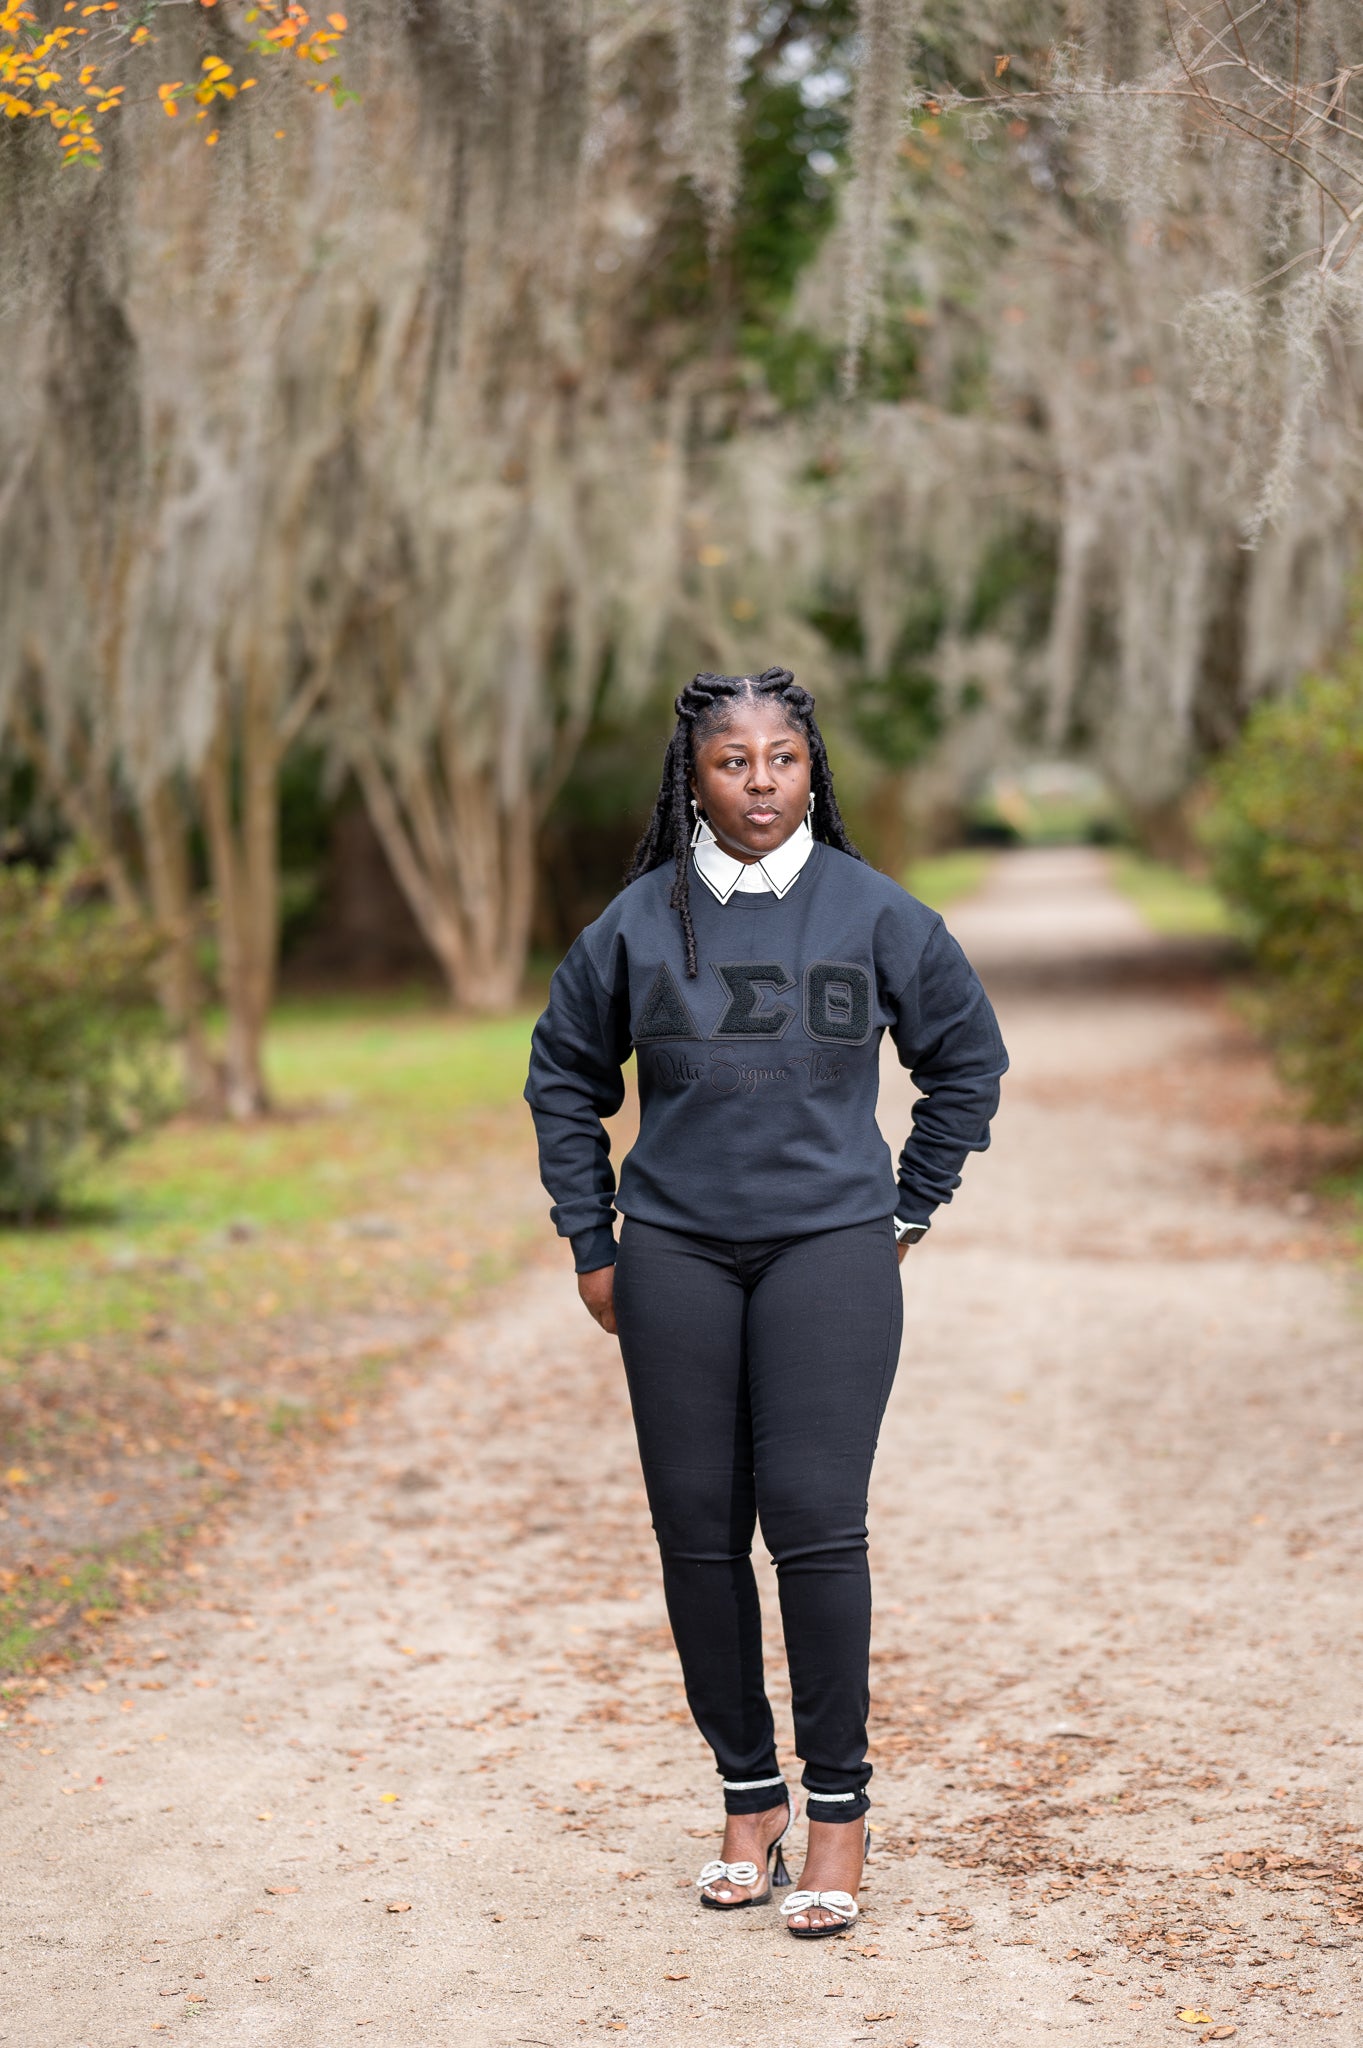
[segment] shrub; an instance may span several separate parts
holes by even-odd
[[[1336,1123],[1363,1117],[1363,628],[1361,621],[1351,644],[1332,673],[1307,679],[1291,697],[1259,708],[1214,778],[1216,798],[1205,827],[1216,883],[1242,917],[1264,971],[1263,1019],[1287,1076],[1304,1087],[1311,1113]]]
[[[0,868],[0,1213],[27,1222],[58,1207],[62,1196],[90,1161],[129,1140],[168,1108],[161,1053],[165,1030],[155,1001],[154,974],[160,943],[142,924],[114,913],[93,895],[89,878],[70,860],[45,876],[28,867]]]

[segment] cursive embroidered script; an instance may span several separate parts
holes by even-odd
[[[764,1063],[725,1049],[711,1051],[708,1065],[688,1050],[648,1048],[648,1056],[654,1077],[669,1089],[681,1089],[703,1082],[720,1095],[755,1094],[771,1085],[789,1084],[803,1077],[811,1088],[842,1081],[845,1071],[843,1063],[819,1050],[806,1053],[792,1053],[781,1063]]]

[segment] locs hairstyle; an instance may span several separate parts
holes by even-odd
[[[726,728],[740,700],[764,699],[779,704],[793,728],[804,735],[811,755],[811,788],[814,799],[811,828],[815,837],[859,860],[864,858],[849,838],[834,795],[833,780],[823,739],[814,717],[814,700],[785,668],[771,667],[754,677],[698,673],[675,700],[677,724],[666,750],[660,787],[652,817],[636,849],[625,878],[628,883],[673,859],[676,871],[669,904],[679,912],[683,930],[688,978],[697,977],[697,958],[689,895],[690,805],[696,741]]]

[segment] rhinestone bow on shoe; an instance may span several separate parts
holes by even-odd
[[[795,1890],[780,1906],[780,1914],[788,1921],[787,1931],[798,1938],[811,1939],[832,1936],[851,1924],[859,1916],[859,1907],[850,1894],[842,1890],[819,1891]],[[798,1927],[789,1924],[790,1916],[810,1913],[816,1909],[822,1909],[835,1917],[821,1925]]]

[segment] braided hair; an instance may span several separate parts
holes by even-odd
[[[813,836],[859,860],[864,858],[848,836],[834,794],[833,779],[824,742],[814,717],[814,698],[796,683],[790,670],[772,666],[756,676],[734,676],[700,672],[675,699],[677,724],[666,750],[660,787],[652,817],[637,846],[625,878],[628,883],[673,859],[676,871],[669,904],[679,912],[684,936],[687,976],[694,979],[698,974],[696,944],[689,899],[690,805],[694,775],[696,742],[728,726],[732,710],[743,700],[765,700],[778,704],[792,728],[803,735],[810,749],[813,810],[810,822]]]

